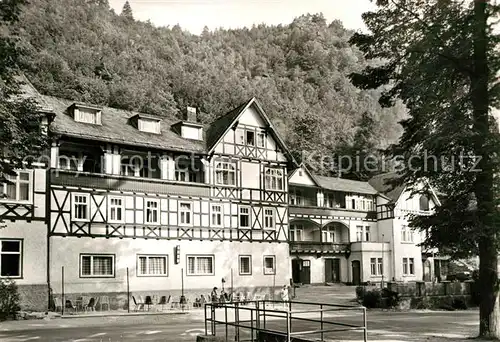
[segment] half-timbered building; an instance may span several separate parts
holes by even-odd
[[[108,309],[124,308],[128,302],[127,292],[137,295],[208,295],[213,287],[231,287],[236,293],[269,293],[292,280],[296,283],[347,283],[382,282],[386,280],[421,280],[433,275],[438,266],[434,253],[420,250],[420,235],[408,229],[408,214],[429,214],[438,202],[436,196],[413,198],[404,187],[393,189],[386,184],[386,174],[364,182],[314,175],[304,166],[298,166],[257,100],[252,98],[208,125],[198,123],[196,108],[187,107],[183,120],[173,121],[167,118],[40,95],[28,86],[30,95],[36,97],[47,116],[50,150],[33,169],[21,170],[0,188],[0,276],[15,279],[21,291],[23,308],[46,309],[50,296],[72,298],[83,295],[109,298]]]

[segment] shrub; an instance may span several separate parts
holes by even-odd
[[[380,290],[377,288],[367,291],[365,291],[362,301],[363,306],[367,307],[368,308],[376,308],[381,307],[382,301],[382,296]]]
[[[466,301],[462,298],[454,298],[451,306],[455,309],[461,310],[465,310],[468,308],[467,305]]]
[[[382,297],[386,298],[386,303],[388,307],[396,307],[398,306],[400,301],[398,292],[392,291],[386,288],[385,287],[382,291]]]
[[[16,283],[9,279],[0,279],[0,320],[4,320],[10,318],[15,318],[16,314],[20,309],[19,302],[19,296]]]
[[[356,294],[356,298],[359,300],[362,300],[366,292],[366,288],[363,286],[357,286],[355,289]]]

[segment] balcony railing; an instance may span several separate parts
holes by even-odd
[[[210,186],[205,184],[190,183],[150,178],[131,177],[125,176],[105,174],[96,174],[84,172],[80,172],[59,170],[51,170],[51,184],[57,185],[92,189],[114,190],[131,192],[169,194],[202,197],[210,197]]]
[[[291,253],[313,253],[332,254],[336,254],[343,253],[349,250],[349,243],[336,243],[318,242],[296,241],[290,241],[289,244]]]
[[[395,217],[403,217],[408,215],[412,215],[427,216],[431,215],[434,212],[431,210],[418,210],[404,209],[396,208],[392,205],[377,205],[377,219],[380,220],[387,219],[391,219]]]
[[[376,211],[367,211],[351,209],[338,208],[318,207],[313,207],[295,206],[289,205],[289,213],[296,217],[309,216],[343,216],[356,217],[370,219],[376,219]]]

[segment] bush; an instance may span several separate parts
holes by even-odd
[[[362,300],[366,292],[366,288],[363,286],[357,286],[355,289],[356,294],[356,298],[359,300]]]
[[[16,313],[20,310],[19,301],[19,294],[15,282],[9,279],[0,279],[0,320],[5,320],[9,318],[15,319]]]
[[[466,310],[468,307],[466,301],[462,298],[454,298],[451,306],[455,309],[462,310]]]
[[[386,298],[386,301],[387,307],[397,307],[399,304],[399,296],[398,292],[392,291],[386,288],[385,287],[382,291],[382,297]]]
[[[377,308],[381,307],[382,303],[382,296],[380,290],[376,288],[371,290],[365,291],[362,301],[363,306],[367,307],[368,308]]]

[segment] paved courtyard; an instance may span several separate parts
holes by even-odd
[[[189,314],[179,315],[150,315],[113,317],[61,318],[51,320],[3,322],[0,326],[0,342],[45,341],[99,342],[130,341],[196,341],[196,335],[203,334],[204,330],[203,314],[200,310]],[[394,312],[372,311],[368,313],[369,341],[401,342],[406,341],[445,341],[449,342],[460,341],[477,334],[477,325],[478,313],[475,309],[466,311],[448,312],[425,311],[415,312]],[[347,335],[338,335],[335,341],[362,341],[361,334],[351,334]],[[344,317],[342,321],[348,321],[350,317]]]
[[[142,314],[131,316],[86,317],[59,318],[48,320],[17,321],[0,323],[0,342],[45,341],[99,342],[130,341],[195,341],[197,335],[204,333],[204,310],[197,309],[184,314],[154,315]],[[369,341],[403,342],[422,341],[452,342],[465,340],[476,335],[478,330],[478,310],[448,312],[444,311],[421,311],[401,312],[377,310],[368,310]],[[296,289],[296,300],[311,302],[354,304],[354,287],[339,286],[312,286]],[[354,324],[360,324],[362,318],[358,313],[338,313],[324,314],[331,321]],[[337,333],[328,337],[331,341],[362,341],[362,333]],[[315,329],[319,326],[307,322],[293,321],[293,331]],[[268,327],[281,327],[283,319],[268,320]],[[223,317],[224,313],[220,308],[217,313],[217,319]],[[305,316],[314,314],[304,312]],[[229,313],[229,321],[233,316]],[[223,331],[222,326],[219,331]]]

